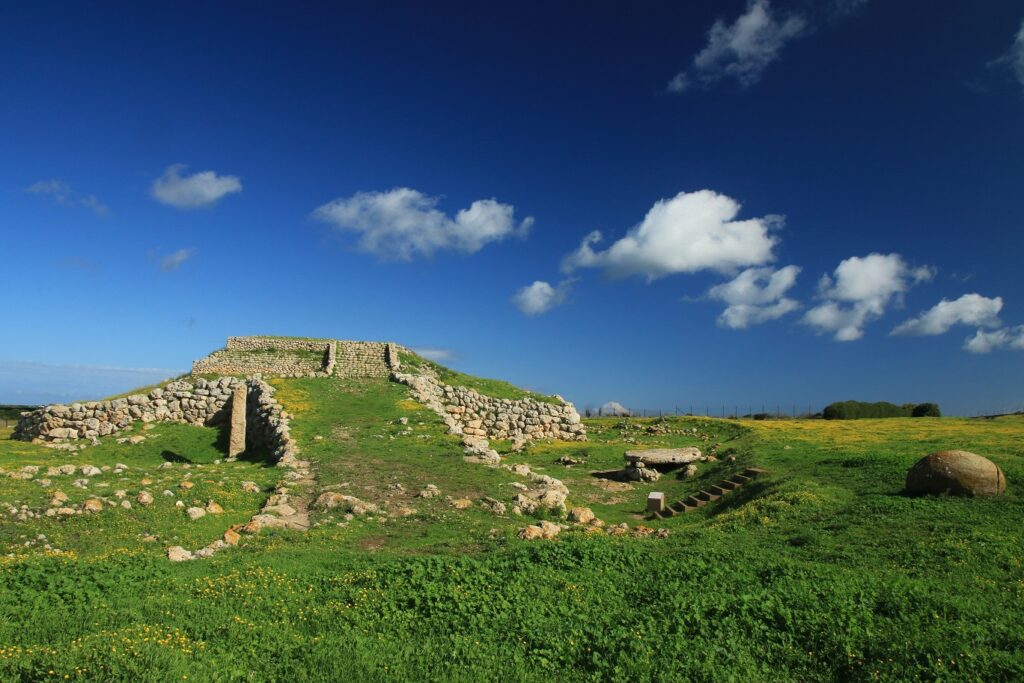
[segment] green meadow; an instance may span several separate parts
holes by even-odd
[[[174,564],[165,559],[167,546],[201,547],[258,511],[283,473],[259,453],[225,463],[226,437],[219,429],[162,423],[139,425],[74,454],[0,437],[0,680],[161,681],[552,681],[791,681],[1022,680],[1024,675],[1024,424],[1022,418],[732,421],[701,418],[587,419],[588,442],[533,444],[521,453],[495,441],[504,461],[561,479],[569,488],[569,507],[588,506],[606,523],[669,529],[668,538],[616,536],[570,527],[552,540],[522,541],[516,531],[537,519],[495,514],[479,502],[487,496],[509,504],[521,479],[507,470],[464,462],[460,443],[430,410],[409,399],[406,387],[383,380],[274,379],[304,458],[315,462],[320,488],[358,497],[382,511],[349,518],[337,510],[313,513],[310,531],[265,530],[208,559]],[[907,468],[928,452],[952,448],[969,449],[998,463],[1010,484],[1000,498],[906,497],[901,492]],[[601,474],[622,467],[625,449],[678,446],[714,447],[719,461],[703,463],[691,480],[670,472],[654,483],[622,483]],[[768,471],[741,490],[692,513],[657,522],[644,519],[645,498],[656,489],[675,501],[752,465]],[[101,512],[68,516],[44,514],[58,489],[74,504],[93,497],[108,500]],[[183,508],[216,501],[224,512],[191,521]],[[27,465],[41,468],[31,480],[5,476]],[[47,468],[71,464],[80,471],[47,476]],[[156,498],[148,507],[134,502],[144,488]],[[431,483],[442,493],[430,499],[416,495]],[[102,473],[85,477],[81,466],[92,465]],[[116,442],[132,435],[146,437],[137,444]],[[463,498],[475,503],[465,510],[452,505]]]

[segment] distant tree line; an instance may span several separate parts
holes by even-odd
[[[822,414],[823,419],[855,419],[905,417],[941,417],[940,407],[934,403],[907,404],[897,405],[887,402],[877,402],[871,403],[851,400],[833,403],[825,407]]]

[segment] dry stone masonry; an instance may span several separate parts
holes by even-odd
[[[529,397],[517,400],[495,398],[482,395],[472,389],[447,385],[430,376],[395,372],[392,376],[397,381],[409,386],[415,398],[437,412],[447,424],[451,433],[484,439],[507,439],[517,443],[532,440],[555,439],[574,441],[586,441],[586,431],[574,406],[567,402],[555,404],[538,401]]]
[[[253,336],[249,337],[229,337],[225,348],[193,363],[193,374],[228,374],[251,375],[256,374],[292,377],[388,377],[398,360],[398,352],[406,349],[393,343],[290,338],[284,337]]]
[[[135,421],[149,422],[166,421],[212,426],[228,422],[231,417],[231,400],[236,390],[244,390],[246,398],[244,437],[245,449],[267,449],[281,465],[295,460],[296,448],[290,436],[287,416],[273,397],[274,388],[259,379],[242,380],[234,377],[223,377],[217,380],[195,379],[194,383],[178,380],[150,392],[106,401],[50,405],[23,414],[11,438],[52,445],[68,444],[80,440],[92,440],[130,428]]]

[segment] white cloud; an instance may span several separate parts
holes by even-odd
[[[710,298],[723,301],[729,305],[717,319],[720,326],[735,329],[742,329],[779,318],[799,308],[801,304],[784,296],[792,288],[801,269],[792,265],[776,270],[769,268],[751,268],[744,271],[731,281],[714,286],[707,292]]]
[[[87,208],[92,211],[98,216],[103,216],[109,213],[109,209],[93,195],[81,195],[72,189],[70,185],[63,181],[54,179],[47,181],[39,181],[26,188],[27,193],[44,195],[49,197],[59,204],[72,207],[79,206]]]
[[[984,354],[996,349],[1024,350],[1024,325],[1008,328],[1003,328],[988,332],[979,329],[974,336],[967,339],[964,345],[964,349],[971,353]]]
[[[235,176],[218,176],[214,171],[205,171],[186,176],[179,175],[187,166],[183,164],[175,164],[167,168],[162,176],[154,181],[151,188],[152,196],[162,203],[181,209],[193,209],[212,205],[228,194],[243,191],[240,179]]]
[[[936,271],[929,267],[911,268],[899,254],[884,254],[872,253],[865,257],[852,257],[842,261],[831,276],[823,275],[819,283],[819,295],[827,301],[807,311],[802,321],[822,332],[832,333],[837,341],[851,341],[861,338],[866,324],[881,317],[894,299],[899,303],[902,294],[915,284],[932,279]]]
[[[1016,78],[1021,85],[1024,86],[1024,20],[1015,36],[1014,41],[1008,51],[1001,57],[990,62],[990,66],[999,65],[1007,65],[1013,71]]]
[[[987,327],[998,327],[999,323],[998,315],[1004,303],[1000,297],[989,298],[970,292],[953,301],[943,299],[932,308],[915,318],[909,319],[894,328],[891,335],[939,335],[948,331],[953,325],[963,324]]]
[[[576,280],[568,279],[554,286],[545,281],[536,281],[529,285],[522,288],[513,296],[512,300],[522,313],[528,316],[535,316],[546,312],[564,303],[569,295],[571,286]]]
[[[602,416],[630,416],[630,411],[619,403],[614,401],[609,401],[602,405],[599,411]]]
[[[166,272],[171,272],[176,270],[189,258],[193,255],[194,250],[190,249],[180,249],[161,258],[159,266],[161,271]]]
[[[642,221],[604,251],[594,251],[593,246],[603,239],[599,231],[592,232],[583,239],[578,249],[563,259],[562,268],[566,273],[584,267],[600,267],[611,277],[642,275],[650,281],[666,275],[711,270],[730,273],[739,268],[763,264],[774,260],[772,250],[778,240],[769,234],[770,229],[782,225],[782,216],[772,216],[734,221],[741,207],[736,200],[710,190],[681,192],[673,198],[660,200],[653,205]]]
[[[750,0],[745,11],[730,26],[720,19],[713,24],[708,33],[708,43],[693,59],[690,69],[676,75],[667,86],[668,92],[681,93],[694,87],[707,87],[725,78],[735,78],[742,87],[747,87],[757,82],[768,65],[777,59],[786,43],[802,34],[808,27],[807,19],[795,14],[781,18],[773,13],[769,0]]]
[[[387,260],[410,260],[418,255],[430,257],[435,251],[452,250],[470,254],[477,252],[489,243],[501,241],[510,236],[525,237],[535,220],[529,216],[517,224],[514,218],[514,207],[491,199],[477,200],[451,218],[436,208],[440,198],[428,196],[409,188],[397,188],[386,192],[360,192],[348,198],[339,198],[321,206],[312,213],[315,218],[331,224],[336,230],[360,233],[359,248]]]
[[[454,360],[458,358],[458,354],[454,350],[450,349],[434,347],[415,347],[411,349],[415,353],[427,359],[437,362]]]

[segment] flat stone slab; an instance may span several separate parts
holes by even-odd
[[[703,458],[700,450],[694,446],[685,448],[633,450],[625,452],[625,460],[631,464],[642,462],[646,465],[683,465],[698,461]]]

